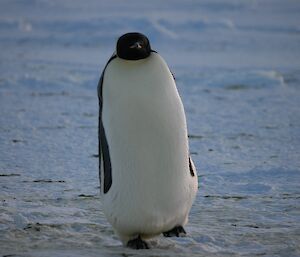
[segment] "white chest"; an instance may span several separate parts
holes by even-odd
[[[114,161],[114,168],[128,170],[129,166],[133,170],[148,169],[146,176],[155,172],[159,172],[158,169],[172,170],[175,172],[184,166],[179,164],[174,159],[187,158],[187,136],[185,115],[182,103],[177,90],[173,77],[163,59],[158,54],[154,54],[149,58],[137,61],[126,61],[118,59],[114,60],[108,67],[104,77],[103,92],[103,108],[102,115],[103,123],[110,148],[111,157]]]

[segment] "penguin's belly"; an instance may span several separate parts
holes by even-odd
[[[103,195],[104,205],[104,211],[108,219],[120,234],[130,235],[138,234],[152,235],[166,231],[176,225],[184,223],[191,206],[191,191],[190,187],[191,179],[188,163],[188,148],[186,122],[182,103],[178,93],[172,76],[163,60],[158,55],[149,58],[124,65],[124,61],[115,60],[110,65],[104,78],[103,93],[103,105],[102,118],[110,153],[112,172],[112,185],[109,191]]]

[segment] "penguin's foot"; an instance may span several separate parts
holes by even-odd
[[[149,249],[149,247],[147,243],[141,239],[140,234],[138,237],[129,241],[128,240],[127,247],[134,249]]]
[[[182,226],[177,226],[175,227],[169,231],[165,232],[163,232],[163,235],[166,237],[182,237],[186,236],[186,232]]]

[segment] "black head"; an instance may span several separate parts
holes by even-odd
[[[140,33],[128,33],[123,35],[118,39],[117,44],[116,50],[117,52],[117,56],[120,58],[128,60],[137,60],[146,58],[150,55],[151,51],[150,43],[149,42],[148,38],[144,35]]]

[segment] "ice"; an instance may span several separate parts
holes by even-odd
[[[300,28],[299,23],[300,3],[296,0],[276,0],[156,1],[110,1],[48,0],[34,1],[1,0],[0,6],[0,254],[20,256],[117,256],[121,255],[146,256],[253,256],[257,255],[276,256],[299,256],[300,206],[300,146],[300,102]],[[174,74],[187,114],[190,148],[199,176],[199,192],[191,212],[187,238],[166,239],[161,236],[151,241],[152,250],[147,251],[133,251],[123,247],[104,216],[99,193],[97,148],[98,115],[97,84],[104,65],[115,49],[115,42],[120,35],[130,31],[140,31],[149,37],[152,48],[158,51],[166,60]]]

